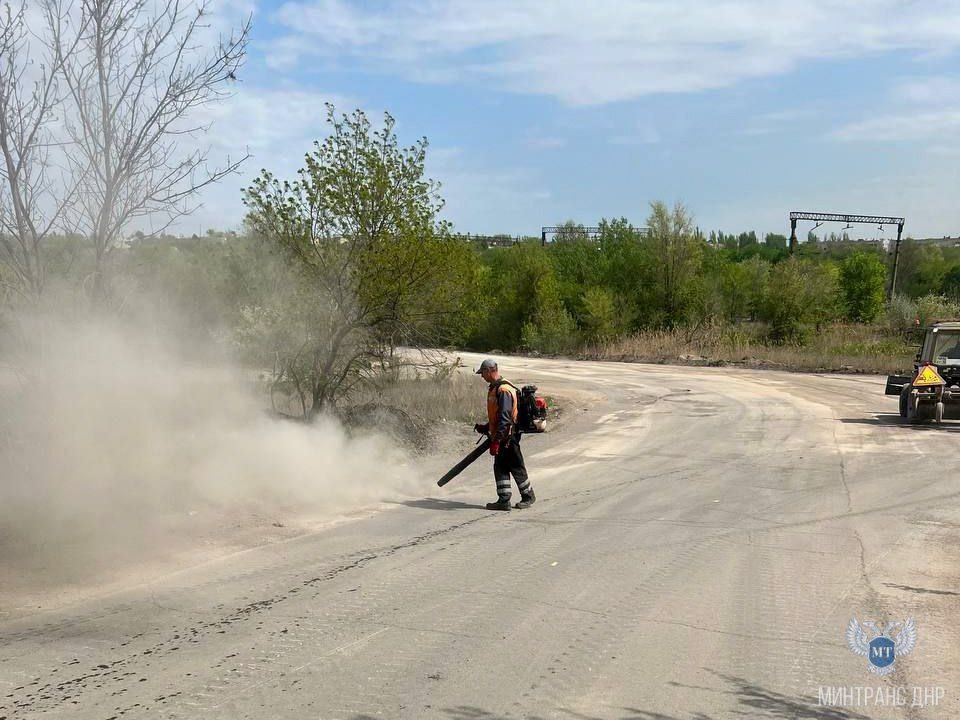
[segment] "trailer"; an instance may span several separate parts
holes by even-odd
[[[892,375],[887,378],[885,394],[899,396],[899,408],[900,416],[912,422],[932,421],[942,423],[947,406],[960,404],[960,320],[943,320],[933,322],[926,328],[915,360],[913,373],[908,376]]]

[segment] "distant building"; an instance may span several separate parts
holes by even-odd
[[[480,235],[465,233],[458,236],[465,241],[473,243],[483,248],[502,247],[510,247],[517,244],[524,239],[519,236],[514,236],[506,234],[486,235]]]
[[[942,247],[960,247],[960,236],[957,237],[945,236],[944,237],[934,238],[919,238],[914,241],[921,243],[933,244]]]

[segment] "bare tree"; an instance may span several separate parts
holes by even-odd
[[[44,240],[62,219],[65,208],[73,199],[76,183],[64,176],[51,156],[59,145],[50,127],[56,122],[61,99],[57,79],[56,58],[32,56],[25,1],[15,8],[8,3],[0,6],[0,264],[7,272],[0,272],[0,281],[7,291],[35,300],[42,294],[45,281],[44,263],[41,250]],[[71,53],[74,47],[65,47]]]
[[[197,191],[236,171],[247,156],[219,167],[208,166],[208,150],[180,142],[208,129],[195,121],[195,111],[225,97],[244,58],[250,30],[250,19],[211,45],[207,37],[209,0],[78,0],[44,0],[52,46],[66,90],[65,127],[76,149],[71,153],[73,175],[81,180],[72,220],[76,229],[91,239],[95,254],[94,295],[103,294],[105,261],[132,219],[149,216],[161,233],[177,218],[194,211]]]

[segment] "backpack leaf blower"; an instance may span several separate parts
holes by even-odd
[[[536,395],[538,388],[534,385],[528,385],[518,389],[510,383],[502,381],[517,389],[518,403],[518,415],[517,430],[522,434],[532,434],[541,433],[546,430],[547,403],[544,399]],[[458,475],[487,451],[491,442],[488,437],[472,451],[440,478],[437,485],[441,487]]]
[[[459,474],[487,451],[490,446],[491,442],[489,438],[481,438],[482,442],[472,451],[440,478],[437,483],[438,486],[442,487]]]

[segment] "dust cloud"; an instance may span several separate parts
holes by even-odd
[[[0,371],[0,571],[76,580],[119,563],[157,555],[211,529],[203,523],[236,527],[247,516],[303,514],[331,518],[373,502],[404,496],[417,487],[402,450],[380,437],[349,437],[333,419],[309,425],[269,416],[263,389],[257,387],[255,375],[224,362],[191,362],[199,353],[158,337],[148,324],[108,322],[43,322],[40,349],[19,362],[26,372]]]

